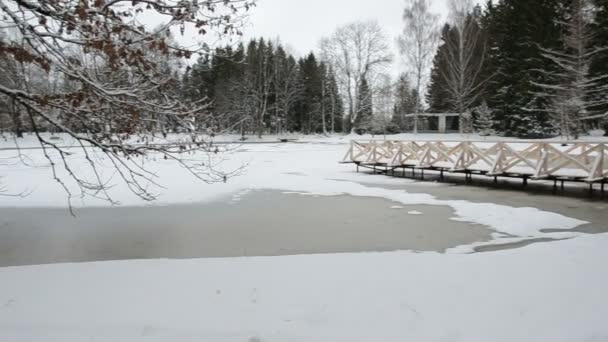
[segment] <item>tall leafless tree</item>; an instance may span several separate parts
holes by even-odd
[[[358,108],[359,90],[364,79],[371,77],[392,61],[392,56],[387,36],[376,21],[358,21],[338,28],[331,37],[322,39],[320,44],[323,58],[333,68],[348,105],[349,121],[352,132],[355,128],[354,124],[357,118]]]
[[[557,72],[551,72],[548,76],[556,82],[549,84],[536,84],[543,89],[541,96],[550,98],[553,105],[549,108],[550,112],[555,115],[559,123],[560,132],[564,136],[577,138],[583,132],[583,124],[582,119],[586,116],[591,116],[595,107],[606,102],[598,99],[596,95],[608,92],[608,85],[599,81],[608,77],[608,75],[603,75],[592,77],[589,72],[592,58],[601,51],[605,51],[607,47],[598,47],[592,46],[594,34],[589,27],[589,19],[592,8],[589,0],[573,0],[568,18],[562,24],[567,28],[567,33],[564,39],[564,48],[559,51],[541,48],[544,57],[559,68]]]
[[[406,6],[403,13],[403,19],[404,25],[402,33],[398,39],[400,51],[403,56],[413,78],[413,84],[418,94],[424,94],[424,89],[428,79],[430,66],[438,43],[439,33],[438,21],[440,17],[430,12],[430,4],[429,0],[406,0]],[[418,118],[423,109],[422,96],[417,96],[416,111],[414,118],[414,133],[418,132]]]
[[[474,13],[474,5],[473,0],[449,0],[450,18],[451,24],[445,42],[444,55],[446,68],[442,70],[441,76],[444,80],[445,89],[449,95],[449,102],[454,110],[460,114],[460,122],[464,123],[463,115],[472,108],[477,101],[482,92],[482,87],[486,80],[481,79],[484,63],[486,47],[482,37],[482,32],[478,22],[479,14]],[[460,127],[461,131],[466,130],[465,125],[461,123]]]
[[[373,103],[375,108],[374,113],[374,130],[377,132],[382,132],[386,139],[387,130],[392,118],[392,113],[395,106],[395,85],[389,74],[380,74],[375,81],[374,91],[373,95],[374,99]]]

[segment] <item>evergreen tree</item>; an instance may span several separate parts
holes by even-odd
[[[274,106],[274,114],[271,120],[271,128],[280,134],[289,128],[293,118],[295,106],[301,94],[301,85],[298,79],[298,66],[296,60],[284,50],[280,43],[277,47],[274,60],[275,64],[273,78]]]
[[[211,77],[211,72],[212,68],[211,63],[211,58],[210,54],[206,53],[200,55],[195,64],[191,67],[189,67],[183,78],[185,92],[183,95],[192,100],[200,100],[206,98],[213,98],[212,92],[213,84]]]
[[[450,112],[452,109],[449,101],[450,97],[446,87],[444,75],[448,74],[447,57],[447,46],[444,42],[449,39],[450,31],[450,26],[447,24],[443,26],[441,38],[442,43],[439,47],[435,55],[432,66],[429,87],[428,85],[427,100],[430,111],[439,113]]]
[[[240,85],[244,82],[245,66],[245,47],[242,43],[237,46],[235,50],[228,46],[221,49],[217,49],[213,58],[211,84],[210,86],[213,87],[212,108],[219,130],[232,132],[238,129],[244,130],[243,119],[246,115],[244,106],[246,93]]]
[[[540,137],[548,135],[554,130],[546,110],[550,105],[549,100],[537,95],[539,88],[536,84],[549,83],[549,75],[557,68],[548,64],[542,55],[541,46],[550,49],[560,48],[562,31],[559,22],[561,6],[560,1],[552,0],[501,0],[494,6],[489,6],[483,21],[486,25],[485,30],[494,36],[490,40],[490,66],[495,67],[493,80],[488,86],[489,96],[487,97],[490,107],[494,108],[501,133],[509,136],[528,137]]]
[[[363,78],[361,82],[360,87],[358,92],[357,105],[357,111],[358,111],[354,125],[355,132],[358,134],[363,134],[371,131],[372,126],[373,114],[373,106],[372,93],[366,78]]]
[[[491,108],[493,104],[494,95],[500,87],[497,76],[497,71],[499,68],[499,64],[502,59],[502,53],[499,49],[499,41],[502,36],[503,25],[500,21],[504,19],[501,12],[504,6],[497,6],[493,0],[486,0],[485,9],[482,13],[480,20],[482,38],[486,45],[484,63],[482,67],[480,78],[486,81],[482,87],[482,92],[480,96],[481,102],[485,101]]]
[[[415,90],[411,88],[408,76],[405,74],[401,74],[398,79],[395,91],[395,106],[391,123],[394,131],[394,133],[410,131],[413,128],[412,121],[405,117],[408,114],[413,114],[416,110]]]
[[[344,104],[339,89],[336,77],[333,68],[329,65],[324,76],[324,83],[326,90],[326,106],[328,109],[328,113],[331,133],[339,132],[343,132],[344,108]]]
[[[308,56],[300,59],[298,63],[300,68],[299,81],[302,86],[302,93],[297,105],[295,125],[294,130],[306,133],[312,133],[314,129],[313,119],[318,116],[320,107],[321,89],[321,76],[319,72],[319,67],[315,55],[311,52]]]
[[[484,100],[481,105],[477,107],[473,110],[474,116],[474,127],[478,133],[482,136],[487,136],[494,135],[495,131],[493,128],[495,123],[494,122],[492,111]]]

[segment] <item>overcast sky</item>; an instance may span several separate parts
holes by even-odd
[[[318,42],[322,37],[330,35],[337,27],[358,20],[377,20],[393,41],[402,29],[402,14],[405,4],[404,0],[378,0],[374,1],[366,0],[258,0],[257,6],[253,8],[246,31],[248,36],[280,37],[283,42],[301,55],[317,49]],[[445,16],[447,12],[446,0],[431,0],[433,10],[438,14]]]
[[[250,10],[244,29],[244,39],[264,37],[272,39],[279,38],[288,51],[299,57],[313,51],[317,51],[320,39],[331,35],[337,27],[359,20],[376,20],[384,30],[393,45],[396,58],[392,68],[392,74],[396,75],[402,68],[396,45],[396,39],[403,27],[402,16],[406,0],[258,0],[257,5]],[[188,47],[199,46],[203,41],[213,46],[227,42],[219,42],[212,36],[203,39],[199,36],[191,34],[184,36],[175,35],[181,43]],[[447,0],[430,0],[432,7],[432,11],[441,16],[441,20],[445,21],[447,17]],[[138,19],[151,27],[155,27],[160,23],[158,18],[147,15]]]
[[[291,52],[299,56],[317,50],[319,41],[322,37],[331,35],[337,27],[358,20],[377,20],[383,28],[397,51],[395,40],[402,30],[402,13],[405,6],[405,0],[262,0],[258,0],[257,6],[252,9],[245,32],[246,38],[255,37],[280,38],[284,45],[288,47]],[[431,0],[432,10],[441,16],[443,21],[447,16],[447,0]],[[394,65],[394,73],[398,72],[401,64],[397,61]]]

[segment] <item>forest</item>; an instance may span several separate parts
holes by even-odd
[[[83,82],[83,78],[56,66],[54,61],[24,44],[25,33],[6,28],[0,34],[0,102],[0,130],[21,136],[27,131],[67,131],[93,134],[154,132],[163,134],[190,131],[213,135],[227,133],[239,134],[336,133],[381,134],[437,130],[437,123],[424,113],[455,113],[459,116],[448,123],[451,131],[525,138],[541,138],[560,135],[575,138],[608,124],[608,0],[502,0],[476,4],[471,0],[449,0],[449,16],[442,21],[425,0],[411,0],[404,3],[402,35],[391,38],[377,21],[357,21],[338,27],[319,40],[319,49],[300,56],[286,48],[279,39],[258,38],[213,47],[206,45],[195,53],[173,48],[178,45],[175,31],[163,31],[162,39],[140,44],[134,51],[107,51],[109,44],[90,42],[77,48],[66,48],[56,57],[78,67],[78,73],[90,76],[94,82]],[[90,91],[94,84],[105,84],[121,89],[132,89],[137,101],[113,101],[110,93],[92,97]],[[16,92],[28,93],[44,115],[36,115],[34,108],[16,96]],[[117,67],[120,60],[125,58],[137,68]],[[400,60],[407,67],[398,74],[392,71]],[[152,70],[163,82],[153,82],[147,73]],[[87,54],[92,50],[104,52],[91,57]],[[172,99],[161,106],[159,98]]]

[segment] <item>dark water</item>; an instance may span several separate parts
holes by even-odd
[[[64,209],[31,208],[27,209],[0,208],[0,266],[12,266],[51,263],[158,258],[187,258],[284,255],[297,254],[407,250],[424,251],[438,251],[479,241],[489,241],[491,231],[483,226],[449,220],[454,216],[451,208],[438,206],[408,206],[404,209],[390,209],[398,203],[382,199],[343,196],[327,197],[316,197],[270,191],[257,191],[244,196],[240,202],[234,203],[223,201],[212,203],[158,207],[123,207],[78,209],[74,218]],[[424,215],[409,215],[407,211],[419,211]]]

